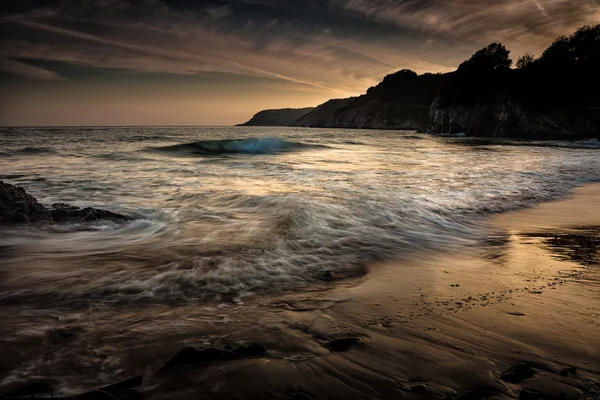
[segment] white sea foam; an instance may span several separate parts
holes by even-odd
[[[521,208],[563,196],[578,183],[600,179],[600,158],[594,150],[576,148],[503,145],[396,132],[309,130],[285,130],[286,139],[255,139],[257,131],[252,128],[147,129],[136,136],[147,141],[126,141],[129,130],[60,131],[52,152],[33,163],[31,157],[16,156],[10,161],[0,160],[0,169],[44,202],[62,201],[105,208],[139,217],[127,225],[98,222],[93,224],[1,228],[0,233],[6,256],[0,260],[0,302],[103,302],[107,303],[206,300],[240,301],[244,296],[330,284],[365,273],[365,265],[375,260],[394,258],[414,259],[451,249],[494,251],[504,242],[491,240],[483,222],[492,213]],[[33,131],[11,138],[5,149],[39,146],[40,137]],[[227,158],[173,157],[172,150],[197,151],[200,142],[203,151],[228,152]],[[327,147],[309,147],[299,143],[319,143]],[[158,147],[171,150],[165,152],[148,151]],[[301,146],[304,152],[286,151]],[[118,149],[118,158],[109,155]],[[242,137],[232,141],[224,137]]]

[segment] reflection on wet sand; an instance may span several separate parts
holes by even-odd
[[[600,348],[600,299],[597,270],[600,213],[589,215],[589,226],[579,224],[577,202],[600,205],[600,186],[579,189],[571,199],[496,218],[489,237],[479,247],[437,254],[417,260],[370,264],[368,275],[344,281],[340,286],[316,285],[309,290],[245,299],[243,303],[158,305],[53,310],[2,308],[5,321],[0,333],[6,344],[2,391],[17,388],[20,379],[42,378],[62,394],[75,394],[141,375],[145,381],[133,391],[117,392],[117,398],[188,399],[264,399],[435,398],[460,399],[553,398],[576,399],[598,395],[600,380]],[[562,210],[561,218],[551,221],[556,209]],[[574,225],[570,224],[568,210],[572,211]]]

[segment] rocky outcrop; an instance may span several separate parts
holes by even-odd
[[[549,140],[571,140],[600,138],[600,80],[597,75],[600,68],[600,24],[592,26],[584,26],[568,37],[560,37],[545,50],[539,58],[525,63],[521,62],[516,69],[511,68],[510,51],[498,43],[493,43],[477,52],[448,76],[431,106],[430,115],[431,120],[430,133],[464,133],[468,136]]]
[[[445,75],[437,74],[430,74],[418,75],[414,72],[409,70],[402,70],[385,77],[381,83],[367,90],[366,94],[355,98],[346,99],[346,104],[341,103],[339,107],[331,112],[328,118],[324,118],[322,124],[318,125],[314,124],[309,126],[314,126],[334,128],[383,129],[408,130],[425,130],[429,124],[429,109],[445,79]],[[310,114],[305,117],[310,118]]]
[[[47,223],[86,222],[98,220],[125,221],[131,219],[125,216],[105,210],[88,207],[83,209],[78,207],[62,203],[53,204],[50,208],[40,204],[36,198],[30,195],[22,188],[0,181],[0,224],[39,223]]]
[[[292,109],[289,108],[285,109],[277,109],[260,111],[256,114],[247,122],[237,126],[292,126],[301,117],[314,110],[311,106],[310,108]]]
[[[310,127],[330,127],[335,125],[334,117],[338,111],[348,105],[354,98],[348,98],[346,99],[332,99],[320,105],[309,113],[299,118],[294,124],[295,126]]]
[[[308,109],[296,110],[267,110],[256,114],[254,118],[244,125],[274,125],[331,128],[370,129],[425,130],[429,124],[429,109],[444,79],[444,75],[438,74],[430,74],[418,75],[414,72],[409,70],[402,70],[385,77],[381,83],[368,89],[364,95],[343,99],[332,99],[307,112],[291,122],[288,118],[293,116],[291,111],[300,111]]]
[[[54,222],[87,222],[99,220],[124,221],[130,219],[125,216],[105,210],[90,207],[82,208],[63,203],[54,203],[48,210],[50,213]]]
[[[0,224],[15,223],[48,222],[52,222],[53,219],[50,213],[42,204],[38,202],[36,198],[30,195],[21,187],[17,187],[13,185],[0,181]]]
[[[500,96],[495,101],[483,104],[455,105],[444,106],[439,98],[434,101],[430,110],[430,117],[431,123],[428,131],[435,134],[452,134],[463,133],[467,136],[471,136],[549,140],[576,140],[592,138],[600,138],[600,109],[595,108],[567,107],[554,108],[545,110],[534,108],[505,96]]]
[[[160,371],[161,372],[172,370],[179,367],[205,367],[216,363],[243,359],[250,357],[258,357],[265,356],[268,352],[266,348],[260,343],[252,343],[247,346],[240,346],[234,350],[232,347],[228,346],[224,349],[220,349],[212,347],[206,348],[187,347],[182,349],[164,364]]]

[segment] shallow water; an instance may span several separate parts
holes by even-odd
[[[522,208],[565,196],[577,185],[600,180],[600,159],[596,143],[541,143],[434,137],[408,132],[272,128],[20,128],[0,130],[0,179],[23,187],[44,203],[62,202],[102,208],[132,216],[135,220],[121,224],[105,222],[0,228],[0,393],[30,379],[43,379],[55,385],[58,394],[75,394],[137,375],[151,378],[162,364],[184,346],[221,346],[263,342],[288,374],[273,375],[273,380],[296,378],[296,362],[326,352],[319,343],[334,334],[344,334],[372,323],[391,327],[389,312],[407,311],[398,317],[404,321],[415,299],[426,299],[419,283],[424,277],[441,275],[447,291],[451,260],[475,259],[473,284],[462,284],[459,290],[475,291],[491,270],[502,266],[514,240],[502,227],[488,223],[490,214]],[[386,347],[388,368],[379,354],[373,361],[382,371],[394,372],[400,360]],[[359,304],[363,292],[364,302],[345,311],[343,304],[354,295]],[[364,294],[364,275],[381,278],[367,281],[375,289]],[[341,308],[329,316],[324,310],[337,304]],[[349,371],[342,368],[340,383]],[[316,382],[321,374],[309,373]],[[547,242],[553,249],[562,243]],[[175,398],[167,390],[164,398]],[[356,375],[364,379],[364,369]]]
[[[600,159],[595,143],[534,143],[483,141],[457,138],[439,138],[409,132],[278,128],[208,128],[156,127],[144,128],[4,128],[0,133],[0,179],[22,186],[44,203],[62,202],[103,208],[133,216],[135,221],[119,225],[107,222],[82,225],[56,225],[44,227],[0,227],[4,258],[0,259],[0,302],[27,304],[169,303],[193,301],[240,301],[250,295],[309,289],[318,284],[332,284],[365,273],[365,264],[377,260],[422,258],[435,251],[484,245],[489,234],[482,223],[489,214],[519,208],[563,196],[577,184],[600,179]]]

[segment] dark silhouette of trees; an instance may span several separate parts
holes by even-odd
[[[509,57],[510,52],[500,43],[493,43],[477,52],[468,60],[462,63],[456,72],[449,75],[440,91],[441,106],[456,105],[483,104],[495,101],[501,97],[520,102],[530,108],[550,110],[559,107],[584,107],[590,109],[600,106],[600,40],[600,24],[589,26],[583,26],[571,35],[558,37],[542,54],[537,60],[530,54],[521,55],[516,64],[517,69],[510,69],[511,61]]]
[[[525,54],[519,57],[516,63],[516,68],[518,69],[522,69],[533,63],[535,61],[535,57],[529,53],[525,53]]]
[[[509,57],[510,51],[506,49],[506,47],[500,43],[493,43],[478,51],[468,60],[464,62],[459,66],[458,70],[473,72],[479,72],[508,69],[512,65],[512,61]]]
[[[563,65],[579,63],[592,65],[593,64],[597,66],[600,61],[600,24],[583,26],[569,37],[563,36],[556,39],[542,54],[540,61],[548,64]]]

